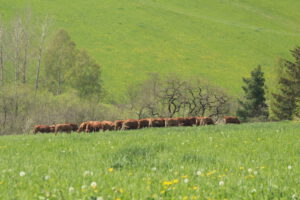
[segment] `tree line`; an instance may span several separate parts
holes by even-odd
[[[90,120],[112,120],[128,118],[165,117],[192,116],[208,116],[217,120],[221,117],[228,114],[237,115],[244,121],[289,120],[300,116],[300,88],[299,84],[300,76],[300,46],[292,50],[294,61],[282,60],[279,68],[276,90],[269,93],[266,87],[264,75],[260,66],[253,70],[250,77],[243,78],[244,86],[243,85],[244,96],[237,100],[221,89],[195,76],[188,80],[181,78],[175,74],[163,77],[156,73],[150,73],[145,81],[130,86],[123,102],[109,102],[104,99],[106,93],[101,80],[101,66],[89,54],[87,50],[78,48],[66,30],[62,29],[53,32],[51,27],[52,21],[49,17],[39,20],[33,19],[30,14],[16,16],[12,21],[5,23],[0,17],[0,134],[29,132],[34,124],[51,124],[72,122],[77,123]]]

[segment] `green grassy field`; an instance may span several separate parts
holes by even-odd
[[[170,72],[176,72],[187,78],[196,75],[201,78],[225,89],[232,95],[241,95],[242,76],[247,76],[251,70],[259,64],[263,66],[268,78],[273,76],[274,69],[279,57],[290,58],[289,50],[300,44],[300,15],[299,11],[300,1],[296,0],[275,1],[271,0],[197,0],[191,1],[171,0],[167,1],[145,0],[112,0],[108,1],[90,0],[53,0],[49,1],[41,0],[16,0],[12,1],[0,0],[0,13],[6,19],[27,8],[31,10],[33,17],[41,17],[47,15],[53,16],[54,22],[52,29],[64,28],[69,31],[73,39],[79,46],[87,49],[98,62],[102,64],[104,85],[108,92],[110,98],[116,101],[122,100],[128,85],[142,81],[146,76],[148,72],[157,72],[164,75]]]
[[[163,199],[182,199],[186,200],[207,199],[299,199],[300,195],[300,123],[292,122],[283,122],[279,123],[261,123],[237,125],[222,125],[205,127],[149,129],[142,130],[86,134],[34,135],[16,135],[0,137],[0,199],[71,199],[104,200]]]

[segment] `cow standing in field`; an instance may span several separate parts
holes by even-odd
[[[129,119],[124,121],[122,126],[122,130],[130,130],[137,129],[138,127],[138,120],[133,119]]]
[[[152,121],[151,122],[150,127],[165,127],[165,119],[163,118],[154,118],[150,120]]]
[[[215,124],[212,118],[208,117],[198,117],[197,120],[197,126],[210,125],[214,125]]]
[[[33,133],[35,134],[40,132],[41,133],[50,133],[51,131],[51,130],[50,126],[46,125],[38,125],[34,126],[34,128]]]
[[[148,128],[149,127],[151,123],[151,119],[142,119],[138,120],[138,129],[144,128]]]
[[[166,118],[165,121],[165,127],[170,127],[179,126],[179,123],[177,119],[175,118]]]
[[[56,124],[55,127],[55,134],[59,133],[57,132],[62,132],[71,133],[73,131],[77,131],[78,127],[76,124],[73,124],[67,123],[65,124]]]
[[[237,117],[233,116],[224,116],[224,123],[227,124],[231,123],[232,124],[240,124],[240,121]]]
[[[109,121],[103,121],[101,122],[102,126],[102,130],[105,131],[109,130],[110,131],[115,129],[115,124],[113,122]]]
[[[180,126],[191,126],[196,125],[196,120],[194,118],[186,117],[177,117],[179,118],[174,118],[178,120],[179,127]]]
[[[101,122],[97,121],[89,121],[86,126],[86,132],[99,132],[103,127]]]
[[[115,130],[121,130],[123,125],[124,120],[117,120],[114,122],[115,126]]]
[[[82,123],[81,123],[77,131],[78,133],[86,131],[87,124],[90,122],[84,122]]]
[[[53,133],[55,132],[55,125],[48,126],[50,127],[50,132]]]

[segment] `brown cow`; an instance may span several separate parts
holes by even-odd
[[[166,118],[165,121],[165,127],[168,127],[179,126],[178,120],[175,118]]]
[[[192,126],[196,124],[196,122],[195,118],[185,117],[181,117],[177,118],[174,118],[178,120],[179,126]]]
[[[85,122],[81,123],[77,131],[78,133],[81,132],[86,131],[86,127],[89,122]]]
[[[48,126],[50,127],[50,132],[53,133],[55,132],[55,125]]]
[[[121,130],[123,125],[124,120],[117,120],[114,122],[115,126],[115,130]]]
[[[147,118],[149,119],[142,119],[138,120],[138,129],[145,128],[149,127],[151,123],[151,119]]]
[[[188,124],[190,125],[188,126],[193,126],[197,124],[197,117],[188,117],[186,119]]]
[[[122,126],[122,130],[128,130],[137,129],[138,127],[138,120],[133,119],[129,119],[124,121]]]
[[[56,124],[55,127],[55,133],[57,134],[58,132],[62,132],[71,133],[74,129],[75,131],[75,127],[74,124],[67,123],[65,124]]]
[[[163,118],[154,118],[150,120],[152,121],[151,122],[150,127],[165,127],[165,119]]]
[[[39,132],[42,133],[50,133],[51,131],[51,130],[50,126],[46,125],[35,125],[34,128],[33,133],[35,134]]]
[[[103,121],[101,122],[103,131],[110,130],[110,131],[115,129],[115,124],[113,122],[109,121]]]
[[[89,121],[86,126],[86,132],[99,132],[103,127],[101,122],[97,121]]]
[[[70,123],[71,127],[72,127],[72,131],[77,131],[78,129],[78,125],[76,124]]]
[[[208,117],[197,117],[197,126],[210,125],[214,125],[215,124],[212,118]]]
[[[227,124],[231,123],[234,124],[240,124],[240,121],[237,117],[233,116],[224,116],[224,123]]]

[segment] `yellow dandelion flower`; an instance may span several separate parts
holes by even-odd
[[[117,198],[114,200],[121,200],[121,198]]]
[[[197,196],[192,196],[192,199],[195,200],[197,199]]]
[[[216,170],[214,170],[212,171],[207,173],[206,175],[208,176],[212,175],[216,173]]]
[[[113,172],[114,169],[113,168],[109,168],[108,171],[109,172]]]
[[[164,191],[160,191],[161,194],[163,194],[167,191],[162,190]]]
[[[193,187],[194,190],[198,190],[198,187],[196,186]]]
[[[173,184],[176,184],[180,182],[178,181],[180,180],[176,179],[174,181],[173,179]]]
[[[168,186],[168,185],[172,185],[172,181],[165,181],[164,180],[163,185]]]
[[[242,170],[245,168],[242,166],[241,165],[239,169]]]
[[[120,194],[121,193],[124,193],[124,189],[120,188],[122,189],[119,189]]]
[[[187,200],[188,198],[188,196],[184,196],[183,199],[183,200]]]
[[[188,176],[189,175],[185,175],[181,176],[181,178],[187,178]]]

